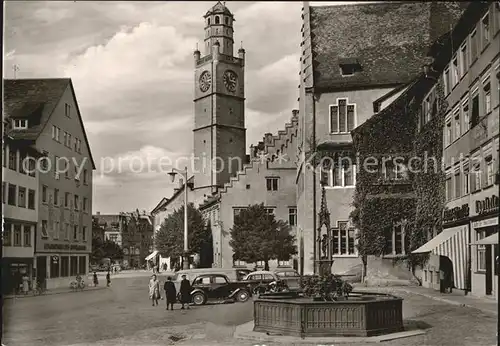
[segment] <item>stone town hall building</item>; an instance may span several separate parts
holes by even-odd
[[[237,57],[233,56],[233,15],[220,1],[205,14],[205,36],[203,52],[194,51],[195,82],[194,87],[194,157],[198,158],[193,176],[188,181],[189,201],[198,206],[212,225],[214,254],[213,265],[217,267],[245,266],[247,264],[234,262],[229,244],[234,215],[250,204],[262,203],[278,218],[289,222],[299,241],[299,257],[286,263],[270,263],[271,267],[278,265],[294,266],[304,273],[312,273],[320,192],[320,181],[325,182],[331,223],[335,230],[334,270],[340,273],[360,264],[355,245],[355,232],[349,220],[356,176],[347,170],[315,172],[297,163],[312,143],[345,154],[351,152],[352,142],[350,131],[387,106],[404,91],[404,85],[415,78],[426,61],[427,50],[436,39],[445,34],[460,16],[465,5],[456,2],[444,3],[400,2],[311,7],[304,1],[300,66],[299,111],[294,109],[290,122],[276,135],[266,134],[263,141],[250,148],[250,156],[246,156],[244,71],[245,51],[240,47]],[[181,184],[170,198],[164,198],[153,210],[155,232],[159,229],[163,220],[176,209],[182,206],[185,184]],[[200,166],[216,157],[226,165],[216,173],[210,165]],[[237,162],[229,158],[239,158],[240,168],[236,174]]]

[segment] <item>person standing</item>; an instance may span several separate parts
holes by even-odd
[[[180,287],[181,301],[182,306],[181,309],[185,309],[184,308],[185,303],[187,305],[187,309],[190,309],[189,304],[191,301],[191,292],[192,290],[191,285],[185,274],[183,276],[182,274],[182,279]]]
[[[96,273],[97,272],[94,272],[93,277],[94,288],[95,287],[99,286],[98,285],[98,277]]]
[[[159,285],[159,280],[158,282],[157,277],[154,273],[149,283],[149,296],[152,301],[152,306],[158,305],[159,293],[160,286]]]
[[[22,282],[23,292],[26,296],[28,294],[29,288],[29,279],[26,273],[24,273],[22,277]]]
[[[170,309],[173,310],[173,306],[177,298],[176,299],[177,295],[176,289],[171,277],[169,276],[166,281],[164,285],[164,287],[166,302],[167,307],[166,310],[169,310],[169,306],[170,304]]]
[[[110,287],[111,281],[110,277],[110,273],[109,269],[106,276],[107,286],[108,287]]]

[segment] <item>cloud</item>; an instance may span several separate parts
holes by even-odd
[[[188,6],[181,2],[49,2],[34,1],[30,2],[10,2],[6,4],[5,52],[9,52],[4,60],[6,77],[12,78],[12,64],[19,65],[18,78],[55,77],[71,76],[96,165],[101,169],[101,158],[121,159],[122,166],[127,166],[135,156],[135,164],[168,156],[173,160],[190,154],[193,146],[194,108],[193,104],[194,82],[193,49],[204,40],[204,14],[215,2],[192,2]],[[302,3],[266,2],[227,2],[235,17],[235,48],[242,41],[247,53],[245,65],[247,146],[260,140],[265,132],[278,132],[290,118],[292,109],[297,107],[301,11]],[[114,171],[107,173],[95,172],[94,208],[111,213],[156,205],[159,199],[169,193],[170,185],[162,172],[143,171],[139,173],[123,168],[121,173]]]

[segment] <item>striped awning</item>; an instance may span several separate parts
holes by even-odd
[[[417,249],[411,252],[414,253],[423,253],[432,252],[440,245],[445,242],[449,239],[454,235],[460,231],[460,229],[445,229],[435,237],[430,240],[426,243]]]
[[[153,252],[145,258],[147,261],[148,261],[155,257],[158,253],[159,252],[155,250],[154,252]]]
[[[499,240],[498,233],[495,233],[487,237],[477,241],[475,243],[469,244],[472,245],[494,245],[499,243]]]
[[[466,289],[467,261],[469,254],[469,240],[468,225],[464,225],[443,230],[442,232],[412,253],[426,253],[431,252],[436,255],[444,256],[449,258],[453,265],[454,286],[459,289]]]

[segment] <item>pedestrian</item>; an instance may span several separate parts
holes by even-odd
[[[108,287],[110,287],[111,281],[110,277],[110,273],[109,269],[106,276],[107,286]]]
[[[159,288],[160,290],[159,282],[156,275],[154,273],[149,283],[149,296],[152,301],[152,306],[158,305],[159,295],[160,297]]]
[[[166,310],[169,310],[169,305],[171,310],[173,310],[173,306],[176,300],[177,294],[176,289],[171,277],[169,276],[166,281],[164,285],[164,287],[166,302],[167,307]]]
[[[98,277],[96,272],[94,272],[93,277],[94,288],[95,287],[99,286],[98,285]]]
[[[443,268],[440,268],[440,272],[439,270],[440,276],[440,293],[445,293],[445,272]]]
[[[23,292],[26,296],[28,294],[29,288],[29,279],[26,273],[24,273],[22,277],[22,284]]]
[[[180,287],[181,301],[182,306],[181,309],[185,309],[184,308],[185,303],[187,305],[187,309],[189,309],[189,304],[191,301],[191,292],[192,290],[191,285],[185,274],[183,274],[181,283]]]

